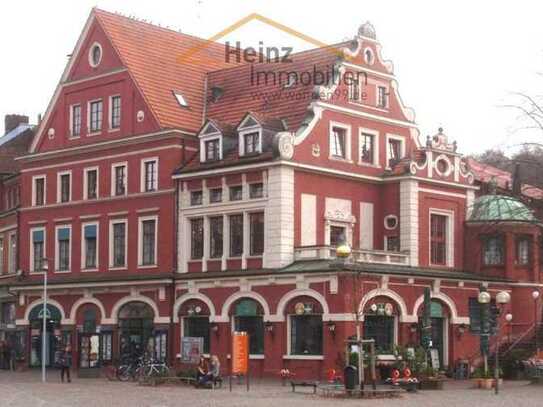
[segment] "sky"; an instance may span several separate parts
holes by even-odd
[[[0,134],[4,134],[2,117],[9,113],[27,114],[35,124],[38,114],[43,114],[92,7],[97,6],[109,11],[116,11],[207,39],[248,14],[256,12],[325,43],[333,43],[354,37],[361,23],[369,21],[374,25],[384,58],[393,60],[400,94],[405,105],[414,108],[422,137],[435,134],[438,127],[443,127],[450,140],[457,140],[460,152],[467,154],[478,153],[490,148],[500,148],[511,154],[523,143],[543,141],[543,131],[526,130],[517,110],[506,106],[519,104],[519,92],[536,97],[543,92],[543,25],[540,21],[543,10],[543,4],[531,1],[393,1],[274,1],[208,0],[166,1],[119,1],[113,0],[31,1],[19,0],[0,3],[0,109]],[[268,44],[287,44],[298,50],[309,48],[308,44],[256,22],[243,27],[224,40],[242,41],[243,46],[252,45],[258,40]]]

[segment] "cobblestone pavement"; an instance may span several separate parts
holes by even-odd
[[[60,407],[64,406],[103,407],[155,407],[178,406],[201,407],[294,407],[308,406],[315,407],[336,405],[346,407],[363,405],[409,407],[436,406],[443,407],[456,406],[481,407],[492,406],[543,407],[543,387],[529,385],[525,382],[507,382],[499,397],[490,391],[472,389],[470,382],[447,382],[444,391],[426,391],[415,394],[406,394],[400,399],[374,400],[349,400],[327,399],[309,394],[292,393],[289,387],[283,387],[277,382],[254,382],[250,392],[246,393],[244,386],[235,386],[231,394],[228,390],[228,386],[215,390],[199,390],[191,387],[167,385],[155,387],[145,387],[132,383],[111,382],[104,379],[74,379],[71,384],[60,384],[56,370],[48,373],[48,384],[41,384],[39,372],[12,373],[0,371],[0,406],[20,407]]]

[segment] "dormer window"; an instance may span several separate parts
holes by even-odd
[[[205,161],[216,161],[220,159],[220,140],[218,139],[212,139],[214,140],[209,140],[204,142],[205,148]]]
[[[259,146],[260,133],[257,130],[256,132],[252,132],[244,135],[243,137],[245,150],[245,155],[253,154],[258,153],[260,149]]]

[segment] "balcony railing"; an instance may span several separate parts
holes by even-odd
[[[397,252],[378,250],[354,249],[353,248],[351,258],[356,263],[373,263],[395,265],[409,265],[409,255],[405,252]],[[329,246],[306,246],[295,248],[295,261],[306,260],[328,260],[336,258],[336,251],[335,247]]]

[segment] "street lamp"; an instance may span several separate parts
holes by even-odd
[[[508,341],[511,342],[512,329],[511,322],[513,318],[513,316],[510,312],[505,315],[505,319],[508,324]]]
[[[536,354],[539,354],[539,347],[538,320],[537,315],[538,307],[538,303],[537,303],[540,296],[540,294],[539,290],[534,290],[532,293],[532,297],[534,301],[534,322],[535,338],[536,350]]]
[[[46,381],[46,366],[45,362],[46,358],[46,344],[47,334],[46,336],[47,328],[47,279],[49,267],[49,261],[47,258],[43,258],[42,261],[41,270],[44,276],[43,296],[42,335],[42,353],[41,357],[42,377],[42,382],[45,383]]]
[[[500,342],[499,315],[502,315],[503,308],[506,304],[510,302],[511,298],[510,294],[506,291],[500,291],[496,296],[496,302],[499,307],[499,314],[496,319],[496,342],[495,365],[495,381],[496,379],[495,388],[495,394],[497,395],[499,392],[499,352]],[[508,314],[509,317],[512,314]]]
[[[486,290],[486,289],[482,287],[478,295],[477,300],[480,306],[480,342],[481,352],[483,356],[484,366],[484,371],[486,376],[488,371],[488,367],[489,339],[490,333],[489,310],[489,304],[491,300],[491,296]]]

